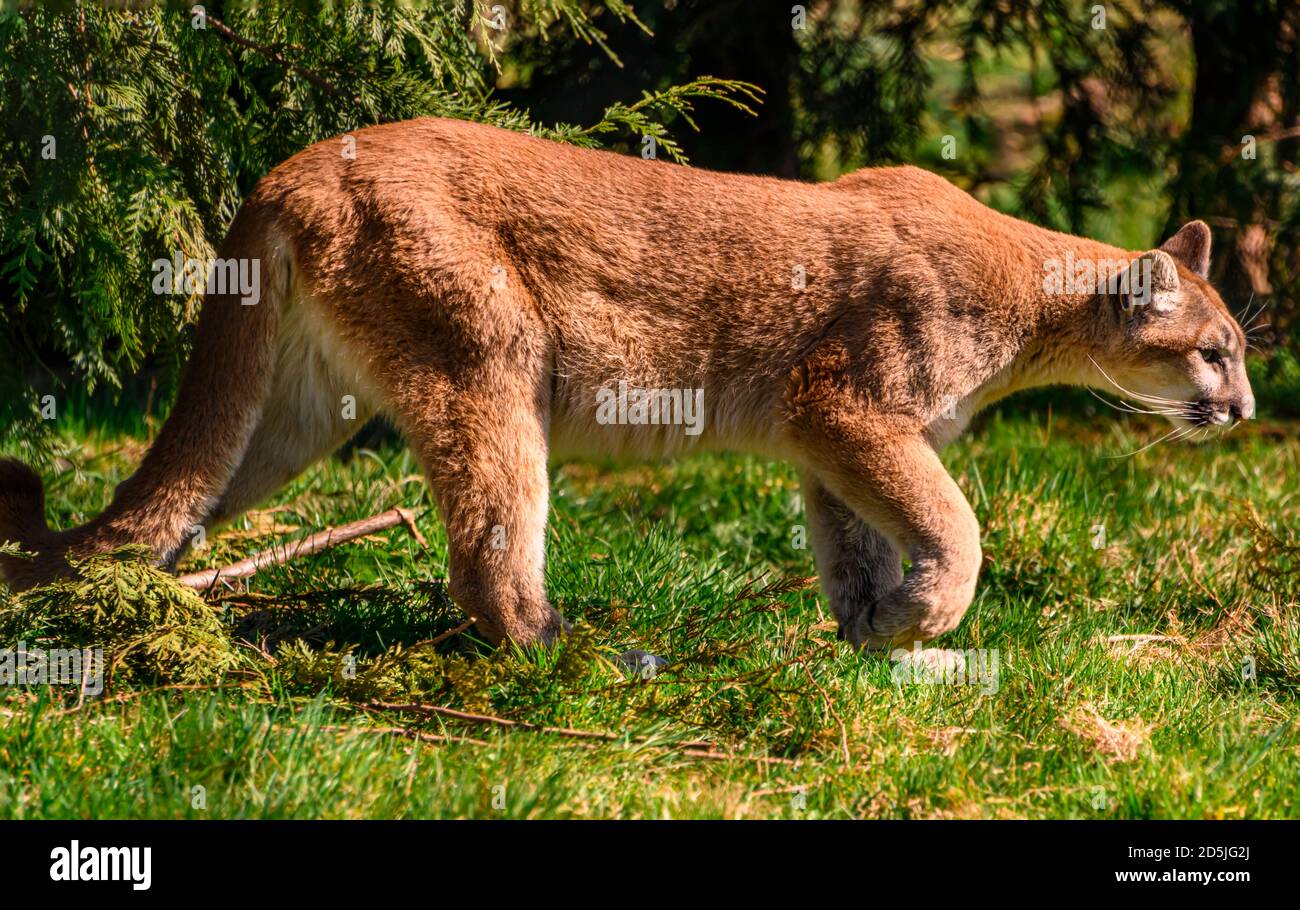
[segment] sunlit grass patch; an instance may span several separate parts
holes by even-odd
[[[412,457],[397,445],[326,462],[191,556],[186,568],[224,564],[271,544],[400,506],[416,513],[428,546],[397,528],[258,573],[243,590],[211,597],[197,623],[218,630],[236,662],[201,685],[163,665],[115,680],[105,695],[84,701],[56,688],[6,687],[0,706],[0,812],[8,816],[345,817],[980,817],[1281,816],[1293,813],[1298,793],[1300,639],[1297,513],[1300,443],[1270,427],[1247,427],[1212,445],[1160,447],[1132,458],[1110,458],[1143,445],[1155,425],[1078,417],[1023,420],[1002,413],[943,456],[982,519],[986,560],[975,604],[944,645],[997,655],[997,678],[965,686],[900,681],[891,660],[854,655],[841,643],[815,584],[811,554],[794,531],[804,523],[793,469],[747,457],[706,457],[668,465],[558,464],[554,470],[547,590],[578,632],[554,650],[490,649],[476,638],[445,591],[446,539]],[[136,442],[100,438],[51,485],[50,520],[62,526],[96,513],[139,456]],[[614,656],[635,646],[670,661],[646,679],[617,666]]]

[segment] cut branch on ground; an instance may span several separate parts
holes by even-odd
[[[385,512],[335,528],[327,528],[295,543],[282,543],[227,566],[193,572],[180,576],[178,580],[185,586],[202,591],[210,590],[220,582],[228,584],[232,581],[250,577],[268,567],[286,563],[376,532],[399,526],[405,527],[422,547],[427,547],[427,542],[419,530],[411,513],[404,508],[395,508]]]

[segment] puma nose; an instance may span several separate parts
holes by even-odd
[[[1233,405],[1233,417],[1240,419],[1252,419],[1255,414],[1255,401],[1253,396],[1246,396],[1241,400],[1240,405]]]

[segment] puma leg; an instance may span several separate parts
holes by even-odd
[[[282,319],[272,383],[251,438],[224,492],[201,524],[209,531],[238,518],[243,513],[270,498],[312,465],[337,449],[373,415],[373,409],[361,390],[359,381],[344,381],[341,366],[332,363],[307,331],[304,321],[308,317],[299,304]],[[190,545],[198,526],[194,527],[166,564],[173,569]]]
[[[448,532],[449,593],[490,642],[548,643],[568,625],[546,599],[544,587],[545,534],[549,495],[547,463],[553,364],[548,328],[536,303],[493,234],[481,234],[472,225],[462,225],[455,267],[436,268],[385,289],[356,289],[369,295],[368,309],[336,305],[332,312],[341,338],[368,367],[376,388],[384,394],[383,408],[395,419],[422,465]],[[403,225],[394,225],[394,242],[368,245],[365,251],[376,271],[409,272],[406,250],[426,248],[430,240],[421,233],[406,237]],[[447,224],[462,224],[455,212],[443,212]],[[382,320],[362,317],[375,311],[389,314]]]
[[[550,641],[568,625],[547,601],[544,588],[544,551],[549,492],[546,465],[546,439],[541,415],[521,401],[510,402],[490,396],[476,396],[456,402],[458,437],[449,444],[430,449],[422,439],[417,441],[449,535],[449,592],[485,636],[497,644],[507,639],[519,644]]]
[[[269,498],[318,461],[335,451],[373,416],[373,410],[356,385],[343,383],[318,355],[312,358],[307,360],[285,358],[278,364],[272,390],[248,447],[232,479],[205,524],[212,527],[227,523]],[[352,397],[345,405],[345,396]]]
[[[978,522],[967,501],[920,430],[907,422],[878,416],[846,396],[830,395],[799,403],[791,412],[792,432],[804,460],[828,489],[912,560],[911,570],[901,582],[852,616],[844,634],[857,647],[877,648],[932,639],[956,627],[973,599],[981,557]]]
[[[862,612],[904,581],[900,556],[887,539],[868,525],[848,506],[813,475],[805,473],[802,481],[810,538],[821,585],[840,627],[840,636],[844,637]]]

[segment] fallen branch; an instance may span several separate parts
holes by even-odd
[[[797,764],[794,760],[774,757],[739,755],[716,751],[711,743],[704,741],[689,741],[682,743],[652,743],[649,738],[638,736],[630,738],[603,732],[544,726],[490,715],[475,714],[435,705],[421,704],[406,704],[372,701],[364,705],[369,708],[381,710],[433,715],[510,729],[525,730],[581,740],[588,746],[594,746],[595,742],[622,742],[626,740],[636,744],[681,749],[681,756],[718,761],[753,761],[758,763],[792,765]]]
[[[414,739],[428,743],[442,745],[450,744],[491,745],[485,741],[465,737],[447,736],[423,732],[400,727],[361,727],[337,725],[323,725],[319,729],[330,732],[351,733],[363,733],[385,735],[396,735]]]
[[[461,744],[487,746],[491,744],[486,741],[466,737],[435,734],[403,727],[360,727],[336,725],[325,725],[319,728],[327,732],[349,733],[354,732],[371,734],[400,736],[435,745]],[[689,749],[682,752],[683,756],[708,760],[722,761],[745,760],[760,762],[793,764],[792,760],[753,756],[736,756],[724,753]],[[583,745],[594,746],[594,744],[586,743]]]
[[[550,734],[565,737],[609,742],[624,741],[625,737],[610,733],[546,726],[489,715],[475,714],[441,706],[425,704],[405,704],[374,701],[366,703],[366,707],[382,710],[435,715],[469,722]],[[679,745],[685,748],[712,749],[712,744],[705,741],[690,741]],[[633,737],[631,741],[641,743],[648,741],[645,737]]]
[[[700,750],[686,749],[680,753],[683,757],[714,761],[732,761],[753,762],[759,764],[770,764],[794,766],[798,763],[791,759],[763,756],[744,755]]]
[[[421,546],[428,547],[409,510],[394,508],[383,513],[336,528],[329,528],[294,543],[283,543],[227,566],[190,573],[179,577],[178,581],[191,588],[207,591],[219,582],[250,577],[269,566],[282,564],[373,533],[402,525],[408,530]]]
[[[420,642],[410,647],[423,646],[432,647],[450,638],[469,630],[477,621],[475,617],[471,617],[466,621],[451,629],[447,630],[433,638],[426,641]]]

